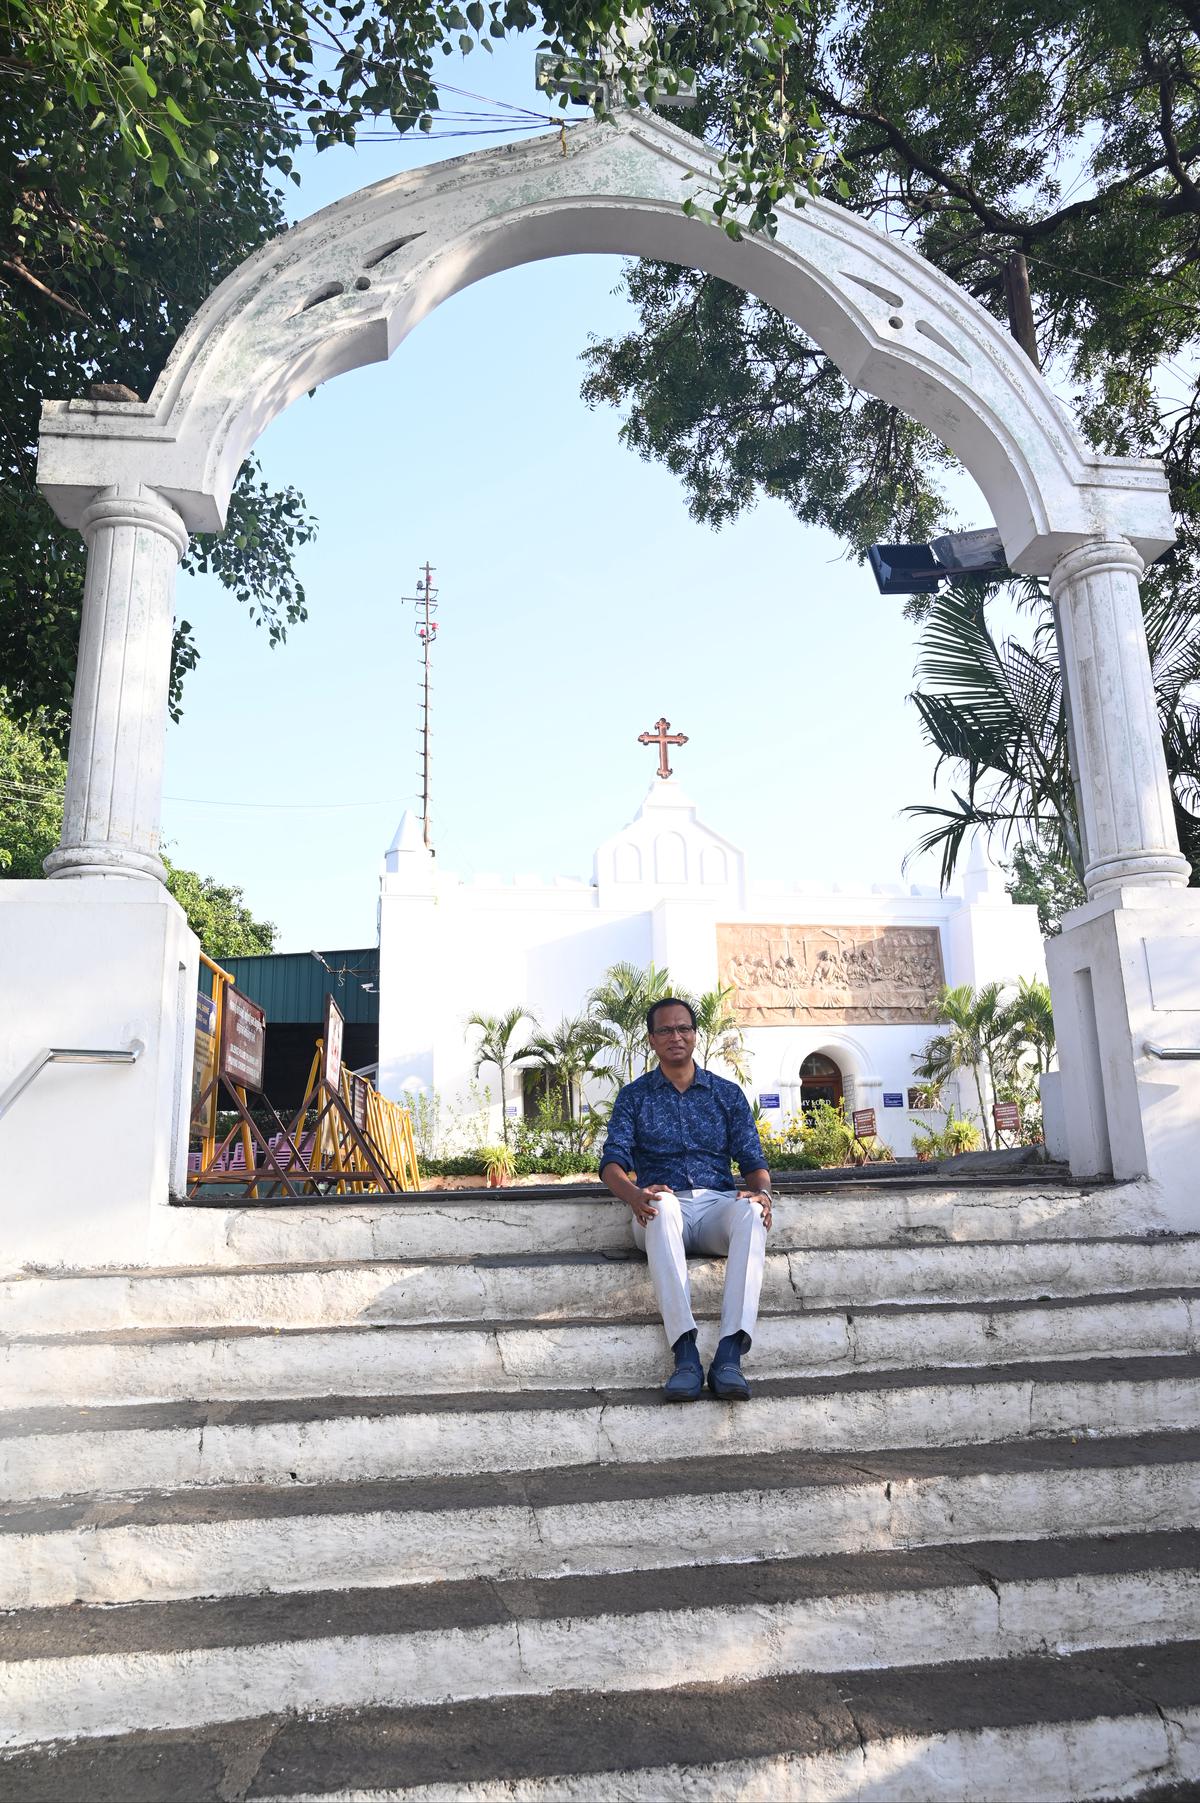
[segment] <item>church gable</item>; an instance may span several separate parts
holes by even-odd
[[[698,820],[696,807],[672,779],[658,779],[651,787],[634,819],[625,828],[602,843],[595,852],[594,871],[600,906],[644,905],[648,899],[666,895],[740,904],[744,887],[744,859],[740,849]]]

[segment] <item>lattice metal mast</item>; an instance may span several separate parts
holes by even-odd
[[[417,583],[417,594],[403,599],[414,604],[416,611],[415,631],[422,648],[422,718],[419,734],[421,741],[421,761],[418,773],[421,779],[423,839],[426,848],[432,852],[430,812],[430,739],[431,651],[438,632],[437,611],[439,589],[432,584],[433,567],[427,560]]]

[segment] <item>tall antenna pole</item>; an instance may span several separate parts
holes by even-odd
[[[438,630],[436,617],[438,590],[432,583],[433,566],[426,560],[422,576],[418,578],[416,595],[403,598],[414,603],[417,614],[415,632],[421,644],[423,669],[422,688],[423,703],[420,733],[422,744],[421,764],[423,843],[432,853],[430,811],[430,692],[431,652]]]

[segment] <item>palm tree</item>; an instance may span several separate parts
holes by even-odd
[[[658,970],[652,962],[645,970],[627,961],[612,965],[588,998],[588,1016],[598,1029],[600,1049],[608,1055],[601,1066],[615,1086],[631,1081],[646,1064],[646,1037],[645,1018],[650,1005],[670,994],[670,979],[667,970]]]
[[[905,811],[938,821],[918,842],[913,853],[940,849],[942,885],[950,879],[965,836],[976,827],[999,832],[1002,840],[1049,851],[1082,882],[1086,860],[1068,751],[1068,736],[1052,606],[1039,583],[1031,579],[1009,585],[1019,605],[1036,621],[1029,645],[1010,637],[998,643],[987,626],[986,604],[998,594],[998,585],[951,585],[937,594],[925,609],[917,674],[921,686],[910,696],[921,716],[927,742],[939,753],[937,769],[950,763],[960,786],[952,789],[955,807],[915,806]],[[1200,871],[1200,621],[1190,590],[1155,589],[1153,580],[1143,589],[1143,612],[1178,833],[1184,854]]]
[[[1009,1028],[1001,1001],[1001,985],[992,981],[977,992],[968,984],[942,988],[937,1002],[937,1017],[947,1030],[931,1037],[913,1066],[917,1077],[939,1087],[962,1071],[970,1070],[974,1078],[985,1145],[990,1149],[992,1144],[985,1103],[982,1072],[985,1067],[994,1095],[1000,1078],[999,1067],[1006,1054]]]
[[[572,1141],[577,1137],[575,1130],[583,1122],[582,1087],[584,1079],[595,1070],[596,1055],[603,1043],[597,1024],[586,1017],[563,1018],[554,1030],[543,1030],[532,1037],[524,1049],[523,1056],[542,1068],[551,1091],[559,1095],[565,1103],[567,1120],[572,1130]]]
[[[513,1046],[521,1026],[525,1020],[537,1025],[532,1016],[520,1007],[515,1007],[497,1016],[475,1013],[469,1015],[466,1027],[479,1030],[481,1037],[475,1048],[475,1077],[479,1076],[482,1066],[486,1063],[494,1064],[498,1070],[504,1144],[508,1144],[509,1132],[507,1109],[507,1072],[515,1067],[524,1055],[524,1049]]]
[[[697,1023],[696,1056],[702,1067],[707,1069],[712,1058],[717,1058],[729,1068],[738,1082],[747,1083],[750,1077],[745,1046],[736,1012],[728,1006],[728,998],[734,994],[734,985],[703,993],[694,1003]]]
[[[1038,978],[1020,978],[1016,995],[1010,1000],[1003,1011],[1014,1054],[1014,1061],[1027,1051],[1033,1054],[1038,1073],[1049,1071],[1055,1049],[1055,1032],[1049,984]]]

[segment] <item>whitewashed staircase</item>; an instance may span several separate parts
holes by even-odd
[[[204,1267],[22,1275],[4,1286],[0,1458],[0,1797],[24,1803],[240,1803],[244,1799],[1009,1799],[1193,1796],[1200,1780],[1200,1239],[1146,1234],[1136,1194],[1032,1179],[1002,1188],[854,1184],[779,1198],[747,1405],[663,1406],[655,1390],[669,1363],[642,1262],[629,1255],[627,1212],[603,1200],[514,1192],[211,1215],[214,1254]],[[698,1262],[693,1272],[704,1353],[714,1340],[722,1266]]]

